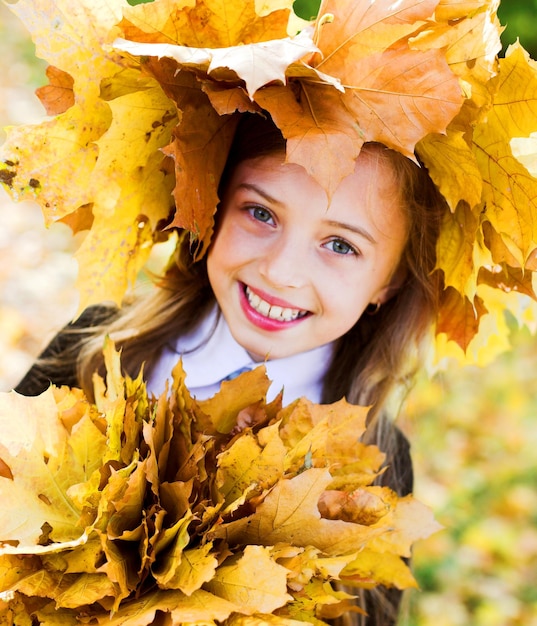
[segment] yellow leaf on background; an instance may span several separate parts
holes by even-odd
[[[371,486],[367,488],[361,488],[349,493],[333,490],[327,490],[321,495],[318,505],[321,516],[326,519],[338,519],[359,524],[370,526],[380,521],[397,504],[397,495],[391,489],[375,486]]]
[[[238,119],[228,116],[220,116],[213,108],[194,75],[188,72],[177,72],[174,62],[164,58],[159,64],[153,58],[144,62],[144,69],[157,79],[170,99],[174,102],[181,113],[180,123],[174,130],[171,143],[162,151],[175,161],[175,183],[174,194],[176,211],[168,227],[184,228],[191,232],[191,241],[196,241],[197,245],[193,250],[199,254],[205,252],[213,232],[213,217],[218,204],[217,184],[223,171]]]
[[[304,626],[304,622],[281,616],[270,614],[248,616],[236,614],[233,614],[226,622],[226,626]]]
[[[323,4],[322,11],[335,14],[337,18],[321,27],[317,43],[324,57],[315,65],[326,74],[337,76],[345,87],[346,93],[342,95],[342,101],[358,122],[366,141],[373,138],[412,156],[415,143],[429,132],[442,132],[459,109],[462,102],[457,80],[441,56],[433,50],[417,55],[398,43],[402,38],[401,25],[404,25],[405,37],[420,30],[424,21],[431,17],[437,4],[436,0],[426,1],[404,0],[395,4],[386,0],[375,3],[331,0]],[[375,53],[372,54],[366,38],[373,33]],[[391,106],[382,105],[387,92],[391,93]],[[398,94],[399,106],[395,104],[394,94]]]
[[[226,562],[218,568],[213,578],[207,583],[206,588],[214,594],[227,600],[242,608],[241,612],[248,614],[261,613],[270,613],[282,606],[292,599],[287,592],[287,570],[272,559],[270,548],[257,545],[246,545],[240,558],[230,559],[231,563]]]
[[[254,515],[216,527],[213,536],[225,538],[231,546],[237,543],[247,544],[273,545],[280,542],[291,543],[297,546],[314,546],[328,554],[342,554],[354,552],[358,546],[364,545],[374,537],[383,533],[387,529],[377,529],[337,520],[322,519],[318,509],[318,500],[331,481],[331,475],[326,469],[308,469],[291,479],[279,481],[265,499],[257,508]]]
[[[455,342],[465,351],[470,343],[477,333],[481,319],[487,312],[482,300],[476,295],[472,301],[452,287],[447,287],[442,295],[442,304],[437,321],[436,330],[438,334],[445,334],[450,340]]]
[[[411,557],[411,545],[419,539],[423,539],[441,530],[442,526],[435,520],[431,511],[425,506],[411,496],[400,498],[385,518],[381,518],[374,526],[386,525],[390,530],[372,539],[367,548],[382,552],[387,552],[405,557]]]
[[[204,624],[212,624],[213,620],[222,621],[239,608],[223,598],[218,597],[204,590],[198,590],[189,597],[179,591],[165,590],[158,590],[122,605],[120,609],[111,616],[108,611],[94,617],[98,624],[105,626],[146,626],[153,624],[157,611],[170,615],[172,623],[180,624],[200,622]]]
[[[283,459],[285,452],[285,448],[278,434],[278,427],[275,425],[264,430],[265,445],[261,446],[253,435],[246,433],[231,446],[219,455],[216,477],[216,484],[225,499],[225,506],[229,506],[237,500],[242,501],[252,489],[259,493],[270,487],[283,475],[284,469]]]
[[[205,583],[211,580],[214,576],[218,563],[216,557],[211,552],[213,548],[212,544],[209,542],[200,547],[182,551],[181,561],[176,571],[174,585],[189,597],[196,591]]]
[[[85,573],[76,577],[74,581],[62,592],[56,595],[56,601],[58,605],[64,608],[76,608],[82,605],[89,604],[108,596],[112,597],[116,595],[117,589],[114,583],[104,574],[93,574]]]
[[[192,514],[187,514],[182,520],[178,521],[173,528],[175,536],[166,549],[166,553],[161,555],[158,566],[153,567],[152,571],[160,588],[165,589],[176,589],[180,588],[178,584],[178,572],[182,559],[183,551],[188,545],[190,538],[188,531],[188,527],[192,519]],[[201,587],[201,581],[197,588]],[[159,546],[159,550],[163,549]]]
[[[440,3],[435,12],[436,22],[428,22],[427,27],[410,42],[412,48],[425,50],[432,47],[445,50],[446,58],[451,70],[465,82],[465,91],[475,105],[482,106],[488,104],[489,96],[484,86],[491,75],[495,75],[498,55],[502,47],[500,38],[501,28],[496,13],[498,0],[473,2],[473,8],[468,8],[470,3],[460,2],[452,2]],[[444,10],[449,8],[451,15]]]
[[[474,265],[474,250],[479,223],[473,211],[466,204],[462,204],[452,213],[447,213],[444,218],[443,227],[437,242],[437,258],[441,260],[441,266],[436,266],[444,271],[445,286],[455,288],[460,294],[464,294],[469,300],[473,300],[477,286],[477,271]]]
[[[177,122],[177,111],[156,82],[148,77],[142,82],[137,74],[122,71],[108,82],[109,94],[116,96],[108,101],[113,118],[106,133],[95,141],[100,155],[87,181],[87,188],[93,203],[92,209],[93,221],[92,227],[76,254],[80,269],[77,282],[81,294],[80,311],[91,303],[112,300],[119,306],[126,290],[134,284],[140,270],[147,260],[153,244],[153,231],[173,213],[172,191],[175,183],[172,165],[168,164],[160,150],[170,142],[173,128]],[[121,96],[115,93],[121,87]]]
[[[236,426],[237,416],[240,411],[265,399],[270,384],[265,367],[261,366],[249,371],[245,372],[237,379],[223,382],[219,391],[210,399],[198,402],[199,408],[205,413],[211,417],[211,422],[218,433],[228,434]]]
[[[352,405],[343,399],[330,405],[315,405],[303,397],[283,413],[280,435],[287,449],[285,461],[286,469],[293,468],[295,472],[304,464],[307,457],[311,458],[310,466],[321,467],[329,467],[336,472],[343,466],[348,467],[358,458],[356,452],[365,429],[368,408]]]
[[[531,60],[518,44],[509,49],[505,59],[501,60],[499,74],[490,81],[489,89],[492,95],[493,105],[486,118],[474,131],[474,152],[485,183],[484,198],[487,204],[487,216],[496,231],[522,267],[537,243],[537,181],[515,157],[512,152],[510,142],[513,136],[528,137],[537,130],[537,78],[535,72],[535,62]]]
[[[417,144],[417,152],[426,164],[430,175],[446,200],[452,212],[455,212],[459,202],[463,200],[472,208],[480,204],[482,196],[482,177],[477,165],[475,157],[465,139],[463,131],[453,131],[448,128],[447,135],[430,134]],[[438,257],[443,261],[442,252]]]
[[[390,553],[379,553],[365,549],[359,553],[356,559],[342,570],[341,575],[342,579],[351,583],[366,586],[372,581],[381,581],[381,583],[389,587],[394,586],[399,589],[416,588],[418,587],[417,583],[409,568],[400,557]]]
[[[435,13],[438,19],[443,21],[456,20],[466,16],[467,15],[471,15],[479,11],[484,7],[490,5],[497,6],[499,0],[440,0],[436,9]]]
[[[184,45],[193,48],[213,48],[233,46],[256,41],[265,41],[286,37],[290,5],[289,0],[244,0],[239,4],[232,4],[219,0],[205,0],[201,2],[193,0],[155,0],[150,6],[143,4],[124,10],[124,19],[121,25],[123,38],[136,41]]]
[[[72,440],[62,421],[51,387],[41,395],[31,398],[25,398],[13,392],[0,394],[0,429],[3,433],[0,445],[0,457],[10,471],[12,478],[0,477],[0,498],[3,504],[0,513],[1,542],[16,541],[29,550],[37,546],[45,522],[51,525],[50,538],[55,542],[75,540],[83,534],[83,529],[77,526],[80,513],[66,493],[70,486],[87,479],[86,460],[94,467],[98,459],[90,458],[102,454],[104,437],[93,429],[88,430],[83,425],[84,421],[90,419],[87,414],[81,419],[79,432]],[[75,455],[73,446],[81,447]]]

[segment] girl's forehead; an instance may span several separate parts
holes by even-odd
[[[249,159],[239,164],[232,178],[229,191],[233,193],[243,190],[256,193],[265,197],[268,201],[285,206],[292,205],[303,213],[304,219],[312,218],[316,208],[326,221],[359,219],[367,221],[378,234],[388,235],[395,228],[407,231],[409,223],[408,212],[402,204],[402,196],[393,165],[388,158],[369,150],[361,152],[356,162],[354,171],[342,180],[333,195],[329,198],[321,185],[298,164],[285,162],[285,155],[281,153]]]

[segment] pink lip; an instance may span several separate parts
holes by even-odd
[[[273,332],[284,330],[296,325],[309,317],[307,316],[301,317],[294,320],[285,322],[269,318],[261,314],[251,307],[246,296],[244,284],[239,283],[239,299],[241,307],[246,317],[249,321],[260,329]],[[297,308],[283,300],[270,296],[259,290],[255,290],[250,287],[251,291],[274,306],[279,306],[283,308]]]

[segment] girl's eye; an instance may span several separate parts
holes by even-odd
[[[249,212],[255,220],[265,223],[269,223],[273,222],[273,218],[271,212],[265,208],[257,206],[249,207]]]
[[[333,239],[326,244],[326,247],[331,250],[331,251],[341,255],[357,255],[358,253],[356,249],[351,245],[345,241],[341,239]]]

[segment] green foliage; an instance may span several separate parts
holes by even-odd
[[[293,9],[296,14],[303,19],[309,20],[314,19],[318,12],[322,0],[295,0],[293,5]]]
[[[502,36],[502,40],[505,46],[515,42],[518,38],[522,44],[530,54],[533,59],[537,59],[537,0],[503,0],[500,4],[498,11],[498,15],[502,24],[506,27]]]

